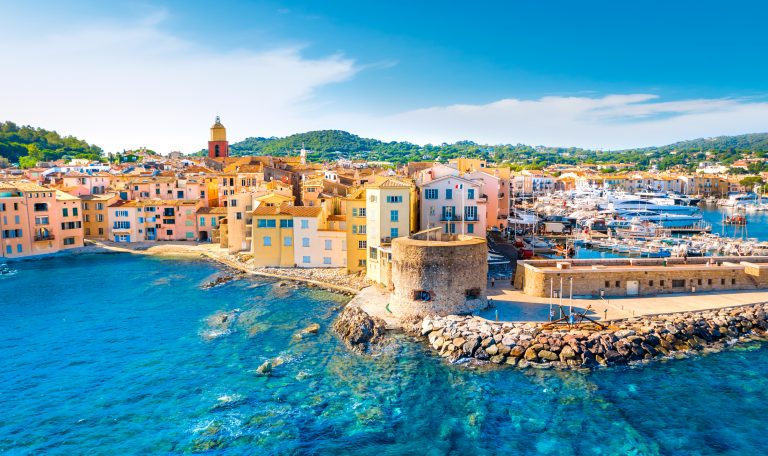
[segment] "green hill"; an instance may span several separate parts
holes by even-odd
[[[463,156],[507,163],[514,167],[540,168],[553,163],[637,163],[637,169],[646,169],[653,164],[663,169],[676,165],[682,165],[690,168],[706,158],[707,153],[714,153],[716,159],[728,164],[747,154],[761,155],[768,152],[768,133],[761,133],[690,140],[664,146],[612,151],[599,151],[576,148],[546,147],[534,147],[521,144],[483,145],[470,141],[461,141],[451,144],[429,145],[421,146],[406,142],[384,142],[359,136],[339,130],[324,130],[296,134],[280,138],[254,137],[231,145],[232,155],[271,155],[275,156],[296,155],[303,145],[310,153],[308,158],[312,161],[327,161],[342,157],[353,159],[388,161],[399,163],[428,160],[445,160]]]
[[[66,156],[74,158],[85,158],[93,160],[99,159],[102,153],[102,149],[72,136],[60,136],[57,132],[29,126],[19,126],[12,122],[0,122],[0,163],[18,163],[23,167],[32,167],[38,161],[56,160]]]

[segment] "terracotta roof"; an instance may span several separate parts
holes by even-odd
[[[227,208],[225,207],[202,207],[197,210],[197,214],[226,214],[227,212]]]
[[[256,208],[252,213],[255,216],[284,215],[288,215],[296,217],[317,217],[322,212],[322,208],[318,207],[282,205],[280,206],[261,206]]]

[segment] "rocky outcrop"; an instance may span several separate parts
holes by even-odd
[[[213,280],[201,286],[202,289],[209,289],[228,283],[236,278],[232,275],[223,275],[225,276],[220,276]]]
[[[643,317],[611,322],[610,328],[597,330],[560,328],[554,329],[543,329],[541,324],[525,323],[500,323],[469,316],[428,317],[405,328],[407,332],[426,340],[433,349],[452,362],[468,359],[525,367],[589,368],[640,362],[677,354],[718,348],[731,343],[766,337],[768,329],[768,303],[725,309]]]
[[[383,342],[386,329],[386,323],[381,319],[377,317],[373,317],[369,315],[359,307],[347,305],[334,322],[333,327],[335,331],[350,349],[358,353],[366,353]]]

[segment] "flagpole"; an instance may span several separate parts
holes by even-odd
[[[462,236],[466,235],[465,234],[465,223],[464,221],[465,217],[464,198],[463,183],[458,186],[460,187],[461,201],[461,218],[462,232]]]

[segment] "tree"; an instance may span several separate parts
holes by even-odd
[[[756,185],[761,185],[764,183],[763,179],[759,176],[747,176],[740,180],[739,183],[742,186],[748,189],[752,189]]]

